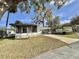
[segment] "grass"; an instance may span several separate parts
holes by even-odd
[[[0,59],[29,59],[42,53],[47,51],[61,47],[66,45],[67,44],[59,40],[50,38],[48,37],[42,36],[38,36],[40,37],[36,37],[22,40],[7,40],[9,39],[1,40],[0,43]]]
[[[69,38],[72,38],[79,39],[79,33],[71,33],[73,34],[61,35]]]

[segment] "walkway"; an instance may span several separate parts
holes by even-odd
[[[51,34],[53,35],[49,34],[50,35],[46,34],[43,36],[47,36],[53,38],[58,39],[68,44],[69,44],[79,41],[79,39],[76,39],[64,37],[57,35],[55,35]]]
[[[53,50],[49,51],[45,53],[41,54],[40,55],[33,58],[31,59],[79,59],[79,42],[76,42],[71,44],[68,46],[70,47],[66,46]]]

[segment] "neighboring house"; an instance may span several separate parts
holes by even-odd
[[[72,31],[72,26],[68,24],[64,25],[63,26],[63,30],[67,32],[72,32],[73,30]]]
[[[73,32],[72,27],[73,26],[66,26],[62,28],[65,30],[63,31],[69,32]]]
[[[66,24],[64,24],[63,27],[65,30],[76,32],[79,32],[79,24],[72,25],[68,23]]]
[[[68,32],[72,32],[73,30],[72,29],[72,25],[69,23],[65,23],[67,24],[62,25],[64,31]]]

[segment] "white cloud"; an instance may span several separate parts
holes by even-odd
[[[76,0],[68,0],[65,4],[64,6],[68,5],[74,2]],[[50,5],[53,5],[54,3],[54,1],[52,0],[50,3]]]
[[[71,20],[64,20],[60,22],[62,23],[61,24],[69,23]]]
[[[60,16],[61,17],[65,16],[64,13],[60,13],[56,16]]]
[[[70,0],[66,2],[65,5],[65,6],[70,4],[74,2],[76,0]]]
[[[54,3],[54,1],[52,1],[51,0],[50,5],[53,5]]]

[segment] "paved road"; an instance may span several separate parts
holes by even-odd
[[[70,46],[66,46],[53,50],[49,51],[45,53],[41,54],[40,55],[33,58],[31,59],[79,59],[79,42],[76,42],[69,45]]]

